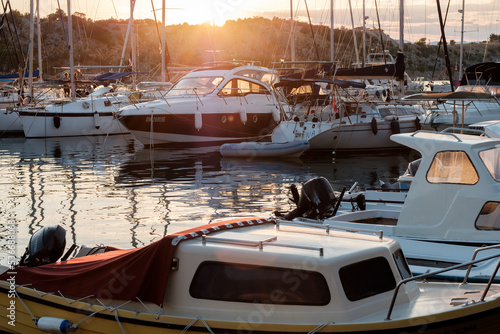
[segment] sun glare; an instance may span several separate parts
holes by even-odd
[[[172,24],[178,24],[187,23],[193,25],[205,23],[212,24],[219,26],[223,25],[228,20],[235,20],[241,15],[238,5],[238,1],[228,1],[218,0],[214,1],[198,0],[193,0],[191,1],[167,1],[166,12],[166,17],[167,25]],[[155,0],[154,4],[157,12],[156,14],[158,19],[161,19],[161,0]]]

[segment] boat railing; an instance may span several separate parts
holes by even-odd
[[[395,289],[387,315],[385,320],[391,320],[391,316],[398,294],[400,287],[405,284],[412,281],[420,280],[446,272],[457,269],[463,268],[465,265],[470,267],[475,264],[486,261],[496,258],[500,257],[500,253],[498,254],[492,255],[484,258],[463,263],[455,265],[442,269],[401,280],[397,285]],[[484,290],[479,302],[483,302],[488,292],[499,269],[500,265],[500,259],[499,259],[495,269],[491,275],[489,280]],[[462,284],[467,283],[465,278]],[[494,246],[500,247],[500,245],[496,245]]]
[[[427,130],[419,130],[411,134],[412,137],[414,137],[422,133],[426,133],[435,135],[435,134],[451,136],[457,140],[457,142],[462,142],[462,141],[456,134],[447,132],[438,132]]]
[[[324,224],[323,221],[305,218],[295,218],[293,221],[278,219],[275,221],[276,227],[279,231],[281,225],[295,226],[302,227],[306,227],[325,230],[328,235],[332,229],[340,231],[346,232],[359,233],[357,232],[372,234],[376,235],[380,239],[378,240],[383,240],[383,231],[381,230],[377,231],[360,229],[352,228],[341,227],[331,226],[328,224]]]
[[[466,133],[475,134],[486,136],[486,137],[491,138],[491,136],[484,131],[485,130],[470,128],[466,128],[452,127],[448,127],[440,132],[449,133],[452,131],[459,131],[461,135],[462,134]]]
[[[260,251],[265,246],[271,246],[291,248],[318,251],[320,256],[324,256],[324,247],[318,247],[302,245],[291,244],[279,243],[276,242],[277,236],[270,237],[262,240],[256,241],[240,239],[223,238],[219,237],[212,236],[202,235],[202,243],[205,244],[208,242],[226,243],[227,244],[243,246],[258,247]]]
[[[478,248],[475,250],[471,259],[471,261],[474,261],[476,258],[477,254],[483,251],[500,248],[500,244],[496,244],[496,245],[485,246]],[[472,268],[472,264],[470,265],[469,265],[466,273],[464,277],[464,279],[462,283],[466,283],[469,275]]]

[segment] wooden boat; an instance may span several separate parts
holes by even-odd
[[[252,142],[228,143],[221,145],[220,152],[223,157],[257,158],[295,157],[298,157],[308,150],[310,145],[308,141],[294,141],[290,142],[279,143],[271,142]]]
[[[500,286],[475,283],[421,282],[427,276],[411,277],[405,258],[398,243],[379,234],[373,235],[332,230],[318,224],[252,218],[215,223],[172,234],[148,246],[130,250],[111,250],[56,262],[65,249],[64,235],[62,227],[50,227],[35,233],[20,266],[9,268],[0,277],[1,330],[11,333],[151,333],[175,333],[198,332],[223,333],[421,333],[454,333],[472,330],[483,333],[496,333],[498,329],[497,315],[500,310]]]

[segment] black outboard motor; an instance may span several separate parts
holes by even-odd
[[[64,251],[66,243],[65,236],[66,232],[65,229],[58,225],[54,226],[44,227],[31,236],[28,246],[24,254],[21,258],[19,265],[22,266],[34,267],[55,262],[61,257]]]
[[[297,196],[294,192],[294,200],[297,206],[297,208],[285,215],[283,218],[287,220],[291,220],[297,217],[303,217],[313,219],[322,219],[332,215],[336,201],[335,195],[330,183],[323,177],[316,177],[304,183],[301,190],[300,196]],[[292,193],[297,190],[292,188]]]

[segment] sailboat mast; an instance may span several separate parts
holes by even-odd
[[[293,10],[293,0],[290,0],[290,27],[291,33],[290,31],[291,45],[291,61],[294,62],[295,60],[295,55],[294,36],[294,29]]]
[[[166,52],[165,47],[166,43],[165,42],[165,26],[166,22],[165,11],[166,11],[165,6],[165,0],[162,0],[162,19],[161,40],[161,81],[165,83],[166,77],[166,69],[165,58]]]
[[[71,0],[67,0],[68,16],[68,25],[69,47],[68,45],[69,51],[69,59],[70,75],[70,79],[71,97],[75,97],[76,95],[74,71],[73,49],[72,28],[72,20],[71,3],[70,5]]]
[[[333,1],[335,0],[330,0],[330,30],[331,28],[330,37],[330,55],[331,61],[333,64],[334,60],[334,5]]]
[[[353,36],[354,47],[355,51],[356,59],[356,63],[358,64],[360,63],[359,56],[358,47],[357,43],[356,34],[353,16],[351,0],[349,0],[349,4],[351,20]]]
[[[37,5],[36,3],[37,9],[37,32],[38,52],[38,60],[39,78],[38,82],[43,82],[43,74],[42,57],[41,36],[41,29],[39,0],[37,0]]]
[[[33,0],[31,0],[30,3],[30,31],[29,36],[30,34],[29,58],[28,60],[29,62],[28,88],[29,94],[32,99],[33,95],[33,60],[34,38],[34,15]]]
[[[446,38],[445,35],[444,26],[441,9],[440,4],[440,0],[436,0],[439,19],[443,44],[445,62],[447,70],[449,77],[451,89],[452,93],[454,90],[453,79],[452,77],[451,68]]]
[[[458,80],[460,80],[462,79],[463,67],[463,48],[464,40],[463,42],[464,32],[464,18],[465,4],[465,0],[463,0],[462,3],[462,9],[458,11],[461,12],[462,16],[461,21],[462,19],[461,31],[461,35],[460,54],[459,71],[459,75]]]

